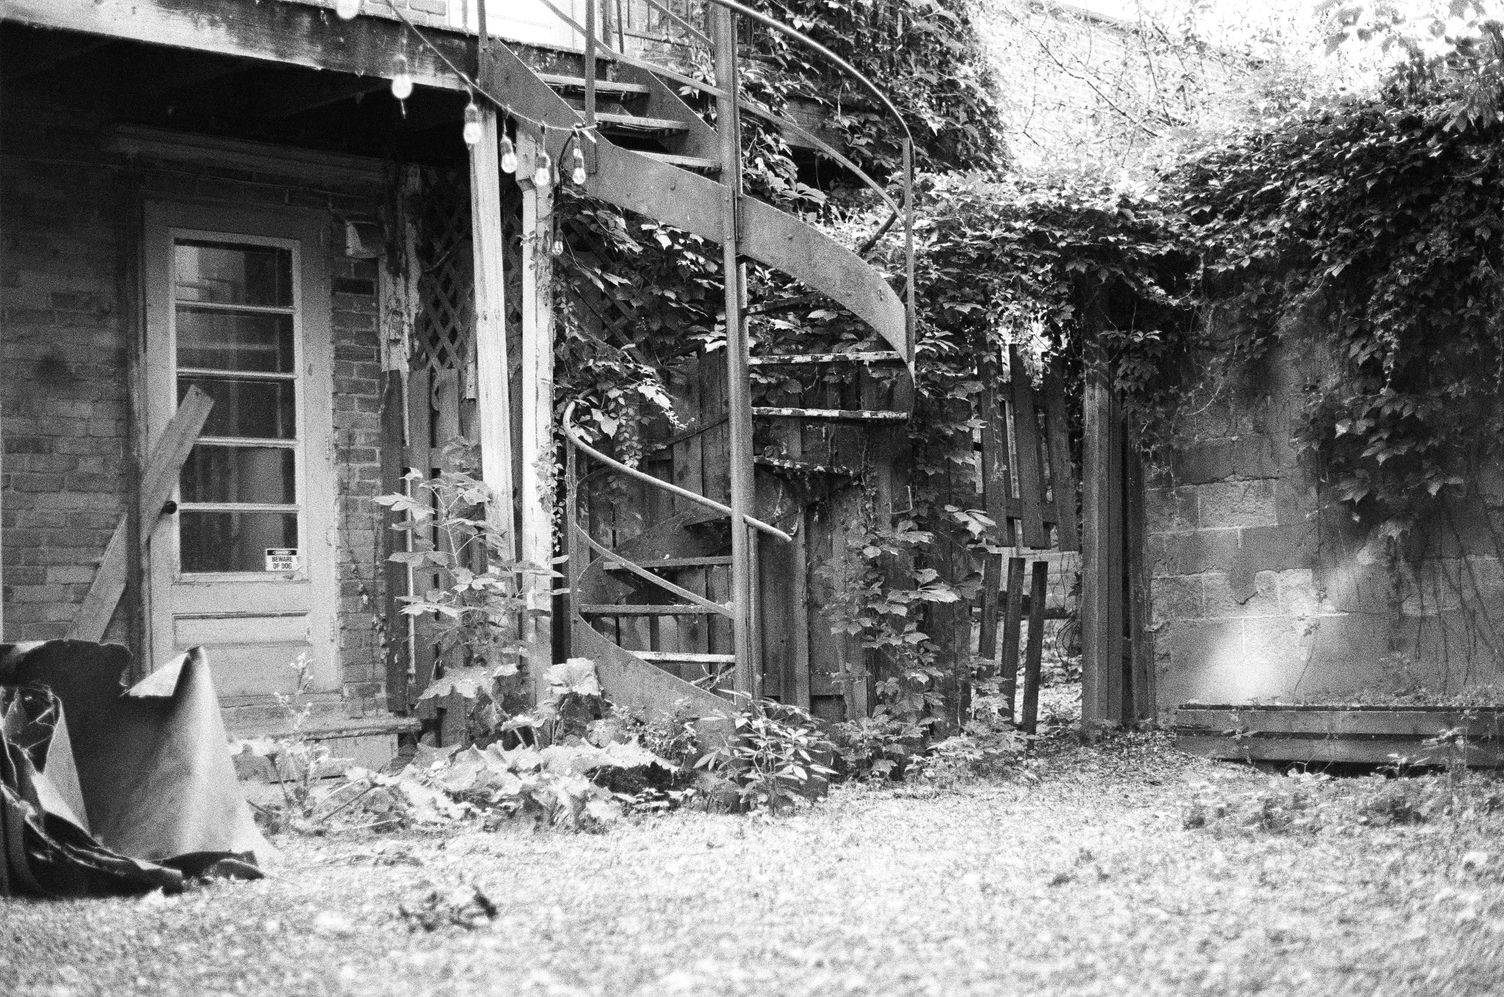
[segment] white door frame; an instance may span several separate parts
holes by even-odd
[[[327,265],[329,216],[324,212],[279,208],[253,208],[232,204],[148,201],[144,206],[143,276],[146,319],[142,366],[147,445],[159,436],[177,408],[177,369],[173,329],[173,239],[182,236],[218,238],[230,242],[275,244],[294,248],[294,299],[297,366],[300,376],[297,393],[299,542],[302,562],[296,572],[185,576],[179,573],[177,516],[161,516],[150,533],[148,664],[164,663],[187,643],[204,643],[212,667],[220,650],[215,682],[227,699],[252,698],[292,688],[292,672],[268,663],[262,688],[247,688],[224,671],[254,657],[259,645],[272,656],[304,643],[311,658],[312,691],[335,692],[341,687],[336,623],[338,610],[336,488],[332,438],[333,347],[330,282]],[[149,519],[157,510],[142,510]]]

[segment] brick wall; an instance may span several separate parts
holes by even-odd
[[[109,130],[100,123],[58,119],[8,107],[0,163],[0,433],[3,443],[3,523],[4,640],[35,640],[63,636],[88,588],[112,531],[125,510],[127,423],[126,349],[133,325],[122,289],[135,238],[132,222],[141,198],[228,201],[236,204],[311,207],[329,211],[334,351],[334,437],[338,494],[341,675],[350,713],[368,712],[381,706],[383,673],[372,608],[381,601],[374,497],[379,487],[379,393],[377,263],[346,258],[336,217],[374,218],[378,190],[303,186],[276,175],[135,159],[129,163],[107,151]],[[123,604],[106,638],[126,640],[129,620]]]
[[[127,398],[123,325],[117,287],[124,238],[114,174],[100,165],[60,169],[47,161],[28,162],[6,157],[0,160],[0,387],[0,418],[3,422],[4,623],[6,640],[63,637],[123,509]],[[54,132],[49,151],[58,156],[75,156],[88,150],[85,136]],[[110,637],[123,636],[123,621],[117,620]]]
[[[1273,359],[1261,394],[1226,397],[1204,410],[1190,429],[1194,441],[1181,446],[1147,494],[1148,544],[1160,707],[1188,702],[1323,701],[1383,698],[1406,692],[1433,697],[1447,696],[1500,679],[1500,623],[1504,621],[1504,576],[1488,515],[1442,535],[1424,523],[1403,547],[1392,551],[1340,508],[1320,508],[1316,475],[1290,445],[1306,380],[1318,374],[1318,361],[1287,350]]]

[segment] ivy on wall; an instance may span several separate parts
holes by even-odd
[[[1469,468],[1477,459],[1497,456],[1504,419],[1504,228],[1500,192],[1504,183],[1504,127],[1495,116],[1461,117],[1456,112],[1462,84],[1458,79],[1408,77],[1373,98],[1349,98],[1318,112],[1290,117],[1271,131],[1244,139],[1187,167],[1178,179],[1192,235],[1206,254],[1205,294],[1234,325],[1222,349],[1246,370],[1273,346],[1291,339],[1317,346],[1325,365],[1307,389],[1308,404],[1298,437],[1327,470],[1332,495],[1370,522],[1414,523],[1435,510],[1439,501],[1466,490]]]

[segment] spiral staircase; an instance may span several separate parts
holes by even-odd
[[[487,45],[480,80],[489,94],[505,94],[515,113],[542,124],[539,144],[566,177],[579,149],[586,166],[585,192],[608,203],[695,234],[722,246],[726,288],[730,503],[723,503],[623,464],[592,446],[575,422],[572,405],[563,417],[568,449],[567,525],[572,654],[594,659],[607,697],[619,705],[654,713],[683,707],[704,718],[726,706],[725,691],[758,695],[757,543],[788,543],[790,534],[756,517],[752,445],[754,418],[837,420],[879,426],[903,423],[909,414],[901,409],[753,407],[751,367],[817,364],[823,367],[891,365],[913,382],[912,142],[893,104],[847,63],[793,29],[731,0],[707,0],[695,19],[646,0],[677,26],[682,43],[697,49],[715,65],[715,86],[609,45],[608,5],[588,0],[583,24],[542,0],[586,40],[582,76],[539,74],[503,44]],[[803,127],[743,99],[738,82],[738,29],[777,32],[826,60],[890,113],[904,140],[903,198],[897,200],[839,152]],[[741,192],[741,114],[759,115],[863,180],[892,211],[869,245],[897,224],[906,235],[906,298],[897,295],[882,272],[819,228]],[[752,259],[796,279],[813,294],[834,301],[863,321],[887,349],[859,353],[749,355],[744,261]],[[613,478],[633,479],[671,494],[677,512],[618,545],[602,544],[581,522],[582,502]],[[679,88],[695,89],[716,99],[718,127],[712,127],[678,96]],[[630,649],[620,641],[624,625],[638,634]],[[524,176],[537,164],[524,162],[518,172]]]

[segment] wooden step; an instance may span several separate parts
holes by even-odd
[[[759,406],[753,408],[753,415],[758,417],[777,418],[797,418],[854,421],[865,421],[899,423],[908,421],[909,417],[908,413],[884,410],[868,410],[772,407]]]
[[[706,664],[734,664],[736,659],[734,654],[695,653],[689,652],[632,650],[629,652],[646,661]]]
[[[601,112],[596,114],[596,120],[602,131],[619,133],[623,132],[661,134],[683,133],[689,131],[689,126],[680,120],[636,115]]]
[[[816,462],[760,455],[754,457],[754,464],[801,473],[818,474],[827,474],[855,478],[862,476],[860,470],[848,467],[820,464]]]
[[[644,150],[640,150],[639,154],[666,164],[675,166],[685,169],[717,174],[722,170],[721,163],[717,160]]]
[[[664,570],[687,569],[720,566],[730,566],[731,556],[707,556],[705,557],[689,557],[652,559],[632,562],[640,568]],[[631,571],[626,566],[616,562],[605,565],[607,571]]]
[[[650,94],[650,88],[644,84],[603,80],[597,79],[595,86],[597,95],[609,98],[626,99]],[[545,74],[538,74],[541,79],[557,92],[583,95],[585,91],[585,80],[579,77]]]
[[[708,607],[691,604],[587,604],[579,606],[579,613],[583,616],[623,617],[629,616],[720,615],[717,611]]]
[[[836,363],[846,362],[870,364],[875,363],[902,363],[903,359],[894,351],[873,351],[861,352],[758,356],[750,358],[750,365],[755,366],[775,366]]]

